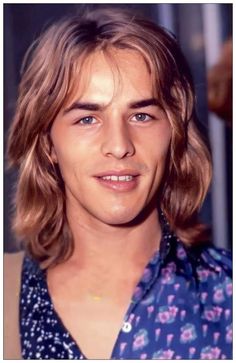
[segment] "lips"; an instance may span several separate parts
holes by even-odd
[[[102,172],[96,175],[95,176],[101,186],[111,189],[114,191],[122,191],[120,192],[130,191],[137,187],[138,183],[138,176],[140,175],[137,171],[131,170],[119,170],[121,171],[114,170],[110,170],[108,171]]]
[[[102,172],[94,176],[100,178],[109,177],[113,177],[114,180],[116,180],[115,177],[116,177],[120,178],[129,176],[131,177],[135,177],[140,175],[139,172],[138,172],[134,170],[125,169],[123,170],[118,171],[116,170],[111,170]]]

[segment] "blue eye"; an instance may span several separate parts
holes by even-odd
[[[90,116],[89,116],[82,118],[76,122],[76,124],[89,125],[95,123],[95,121],[96,121],[94,117]]]
[[[137,113],[139,114],[135,114],[133,118],[135,118],[135,121],[142,122],[151,121],[149,120],[153,119],[149,114],[143,113]]]

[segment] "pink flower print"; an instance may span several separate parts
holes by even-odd
[[[141,329],[135,334],[134,338],[133,347],[132,345],[133,351],[135,351],[141,349],[143,349],[149,342],[147,330],[143,329]]]
[[[176,317],[178,310],[179,310],[178,307],[177,307],[174,305],[170,306],[169,305],[169,310],[172,316],[175,317]]]
[[[154,306],[152,305],[150,305],[150,307],[149,305],[147,309],[148,313],[148,318],[150,318],[154,310]]]
[[[167,346],[169,347],[170,346],[174,336],[173,334],[168,334],[167,337]]]
[[[203,316],[206,320],[216,322],[220,320],[220,317],[222,312],[222,308],[218,306],[208,306],[210,307],[206,307],[204,311]]]
[[[221,270],[223,269],[219,266],[215,266],[215,270],[219,272],[223,271]]]
[[[195,326],[192,324],[188,323],[181,327],[180,343],[187,343],[191,342],[197,338]]]
[[[231,279],[227,278],[225,282],[225,291],[227,295],[227,296],[231,296],[232,294],[232,283]]]
[[[161,329],[159,328],[155,330],[155,341],[158,341],[160,335]]]
[[[220,332],[215,332],[213,336],[214,336],[214,344],[217,344],[218,341],[220,336]]]
[[[161,272],[162,278],[161,280],[163,284],[172,284],[174,281],[174,272],[176,271],[176,267],[175,263],[172,262],[167,265],[167,267],[163,268],[162,268]]]
[[[131,314],[128,320],[129,324],[130,322],[131,324],[135,316],[135,314]]]
[[[231,310],[230,309],[226,309],[224,313],[225,315],[225,319],[228,320],[231,314]]]
[[[145,353],[144,353],[140,355],[140,359],[144,359],[143,360],[147,358],[147,354]]]
[[[213,295],[213,301],[216,303],[220,303],[224,301],[225,300],[223,290],[216,290],[214,294]]]
[[[174,284],[174,287],[175,291],[179,291],[178,290],[180,286],[180,284]]]
[[[233,335],[232,330],[232,324],[231,324],[227,326],[226,329],[227,333],[226,334],[226,342],[228,343],[232,343],[232,339]]]
[[[171,349],[165,350],[162,349],[158,351],[153,354],[152,359],[172,359],[173,355],[174,355],[174,351],[170,350]]]
[[[204,347],[201,351],[200,359],[219,359],[221,351],[218,347],[214,347],[209,346],[205,347]]]
[[[215,305],[214,310],[216,313],[216,315],[220,317],[223,310],[224,309],[218,306],[216,306]]]
[[[127,343],[125,342],[124,342],[120,344],[120,355],[123,355],[125,347],[126,347]]]
[[[174,280],[174,276],[173,273],[172,273],[167,269],[163,269],[162,272],[162,277],[161,282],[164,284],[172,284]]]
[[[214,287],[213,301],[216,303],[220,303],[224,301],[225,300],[224,293],[224,286],[221,284],[219,284]]]
[[[174,295],[169,295],[167,299],[169,305],[172,304],[173,301],[175,297]]]
[[[207,281],[208,277],[210,273],[210,271],[201,267],[197,268],[197,273],[199,280],[203,282]]]
[[[158,321],[159,321],[164,324],[167,323],[171,322],[171,313],[170,315],[169,311],[165,310],[167,311],[162,311],[158,313]]]
[[[159,311],[156,318],[156,321],[160,322],[163,324],[167,323],[168,324],[174,322],[175,320],[176,315],[178,311],[178,308],[175,306],[161,306],[159,309]]]
[[[196,351],[196,348],[194,347],[190,347],[189,350],[189,359],[193,359],[192,358]]]

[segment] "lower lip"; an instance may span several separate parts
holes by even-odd
[[[120,181],[106,180],[99,177],[96,178],[99,183],[103,186],[109,189],[122,192],[131,191],[135,189],[137,187],[138,183],[138,175],[131,180],[129,181]]]

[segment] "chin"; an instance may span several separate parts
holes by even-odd
[[[145,205],[139,206],[139,209],[136,203],[136,206],[132,208],[124,208],[110,209],[106,215],[103,215],[103,222],[110,225],[119,226],[117,225],[130,227],[131,226],[136,226],[143,223],[157,208],[157,199],[155,195],[152,200],[148,203]]]
[[[130,223],[135,220],[138,214],[138,212],[133,211],[135,210],[130,210],[127,208],[126,210],[120,211],[109,211],[108,215],[104,216],[103,219],[104,223],[111,225],[117,226],[120,225],[125,225]]]
[[[145,208],[140,210],[136,209],[130,210],[132,209],[125,209],[127,210],[122,212],[124,213],[109,213],[109,214],[106,219],[105,217],[104,219],[105,223],[116,226],[120,225],[121,226],[126,226],[128,227],[137,225],[142,224],[142,223],[149,215],[154,210],[151,208]]]

